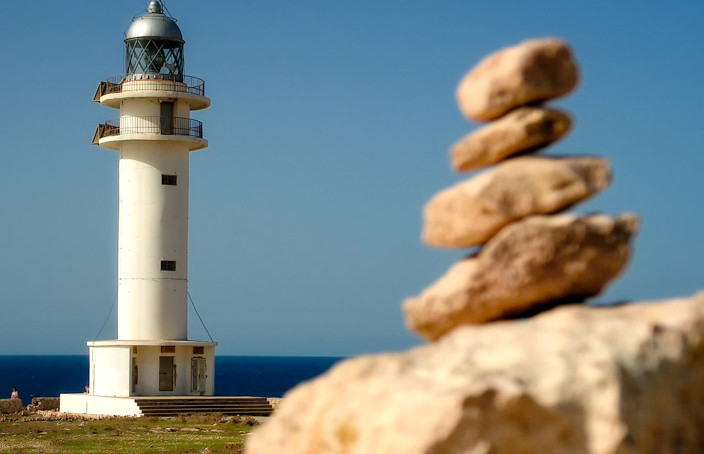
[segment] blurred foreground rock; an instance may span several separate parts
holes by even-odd
[[[436,343],[403,353],[361,357],[343,362],[324,375],[289,392],[271,420],[253,433],[247,445],[246,454],[615,454],[657,453],[700,454],[704,449],[704,293],[692,298],[600,309],[581,305],[562,306],[529,319],[458,328]]]

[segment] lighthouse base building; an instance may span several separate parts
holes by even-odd
[[[143,414],[139,404],[165,396],[175,398],[191,396],[212,396],[214,392],[214,354],[216,343],[193,341],[144,341],[140,342],[114,340],[89,342],[90,369],[89,390],[84,394],[60,394],[60,411],[69,413],[124,416],[139,416]]]
[[[187,340],[187,280],[189,164],[190,153],[207,147],[201,122],[190,118],[190,112],[208,108],[211,102],[205,95],[205,81],[184,74],[184,40],[174,18],[166,15],[161,1],[151,0],[145,14],[134,19],[126,34],[126,73],[101,82],[93,99],[102,105],[119,110],[120,117],[98,125],[93,140],[94,145],[119,152],[118,304],[118,339],[88,342],[90,365],[88,386],[84,394],[62,394],[60,399],[62,412],[110,415],[144,415],[140,402],[184,398],[199,400],[214,395],[215,342]]]

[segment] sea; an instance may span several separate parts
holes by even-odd
[[[343,358],[337,357],[248,356],[215,356],[215,394],[226,396],[245,396],[282,397],[286,392],[300,383],[320,375]],[[57,397],[62,393],[82,393],[89,380],[89,359],[88,355],[60,356],[0,356],[0,398],[9,398],[13,387],[17,387],[23,402],[28,404],[33,397]]]

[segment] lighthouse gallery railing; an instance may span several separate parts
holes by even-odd
[[[203,132],[202,122],[190,118],[172,117],[146,116],[138,117],[123,117],[116,119],[112,119],[98,125],[94,139],[94,143],[103,138],[113,136],[133,134],[176,135],[188,136],[198,138],[203,138]]]
[[[131,75],[131,79],[128,81],[125,75],[119,75],[108,78],[106,82],[100,82],[98,88],[94,97],[94,101],[99,102],[100,97],[108,94],[121,93],[131,91],[156,90],[181,92],[204,96],[205,94],[205,83],[202,79],[191,76],[180,76],[177,78],[169,77],[162,75],[147,75],[143,78],[136,77],[137,75]]]

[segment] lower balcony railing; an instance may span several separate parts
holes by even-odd
[[[193,119],[177,117],[142,116],[144,117],[122,117],[118,119],[112,119],[98,125],[92,143],[97,144],[101,138],[114,136],[134,134],[175,135],[188,136],[198,138],[203,138],[203,132],[202,122]]]

